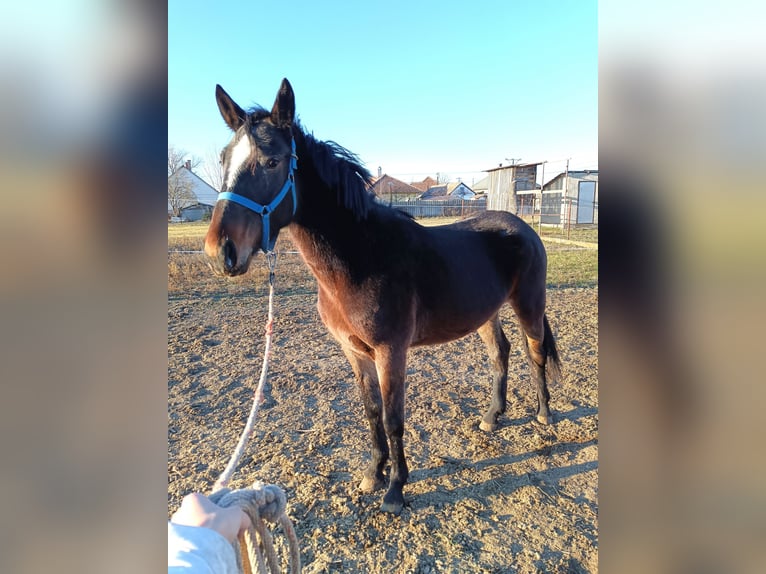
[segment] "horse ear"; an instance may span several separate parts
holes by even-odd
[[[295,112],[295,103],[293,90],[288,80],[285,78],[282,82],[273,107],[271,113],[271,119],[274,124],[280,127],[288,127],[293,123]]]
[[[228,94],[220,85],[216,85],[216,99],[221,115],[228,126],[235,132],[245,121],[246,117],[246,113]]]

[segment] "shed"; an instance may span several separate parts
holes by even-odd
[[[484,171],[488,173],[489,180],[487,188],[487,209],[506,211],[516,214],[518,210],[518,201],[517,192],[526,191],[532,191],[536,190],[537,168],[543,162],[520,164],[506,166],[502,166]]]
[[[543,185],[542,196],[542,223],[559,224],[566,224],[568,219],[570,224],[598,224],[598,170],[571,170],[559,174]]]

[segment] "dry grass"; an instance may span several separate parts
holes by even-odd
[[[168,225],[168,251],[177,251],[181,250],[188,251],[197,251],[202,250],[205,236],[209,223],[207,222],[193,222],[189,223],[177,223]]]

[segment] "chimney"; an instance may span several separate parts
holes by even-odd
[[[380,165],[378,168],[378,178],[382,177],[382,168]]]
[[[184,166],[187,170],[191,171],[191,160],[189,159],[185,161]]]

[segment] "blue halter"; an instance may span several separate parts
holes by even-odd
[[[270,215],[287,195],[291,190],[293,205],[293,215],[295,215],[297,203],[296,191],[294,177],[294,170],[297,169],[297,158],[294,138],[291,138],[291,155],[287,179],[280,191],[268,205],[262,205],[243,196],[229,192],[222,192],[218,194],[218,201],[225,200],[231,201],[239,204],[261,215],[263,231],[262,236],[262,249],[264,253],[268,253],[273,250],[275,241],[270,241]]]

